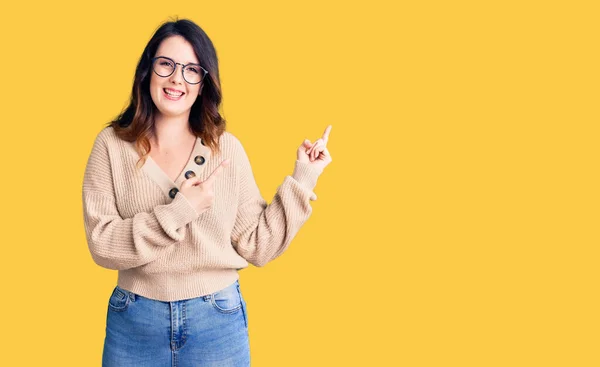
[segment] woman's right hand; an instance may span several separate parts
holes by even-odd
[[[224,168],[228,166],[230,162],[230,159],[225,159],[211,174],[205,181],[201,182],[198,177],[193,177],[183,182],[180,189],[180,193],[184,195],[185,197],[196,210],[199,214],[210,208],[212,206],[214,199],[214,188],[213,188],[215,179],[221,175]]]

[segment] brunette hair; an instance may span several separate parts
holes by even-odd
[[[201,85],[202,92],[191,107],[189,119],[190,129],[197,137],[201,137],[203,144],[207,146],[214,152],[219,152],[219,137],[225,132],[226,122],[218,110],[222,100],[222,94],[219,75],[217,54],[212,42],[203,30],[195,23],[186,19],[164,22],[156,31],[146,46],[136,68],[130,103],[115,120],[111,121],[108,125],[113,127],[116,133],[120,138],[129,142],[135,142],[135,147],[141,157],[137,167],[144,163],[151,149],[149,138],[154,125],[154,119],[157,109],[152,100],[149,88],[152,69],[152,59],[162,41],[169,37],[176,36],[182,36],[192,46],[201,66],[205,68],[208,72]]]

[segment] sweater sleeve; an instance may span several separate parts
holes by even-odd
[[[259,192],[247,155],[241,144],[237,140],[235,159],[239,192],[238,208],[235,223],[232,232],[232,243],[237,252],[250,263],[256,266],[263,266],[283,253],[312,212],[310,202],[318,199],[313,191],[320,172],[304,163],[296,160],[293,175],[285,177],[284,181],[278,188],[272,202],[268,205]]]
[[[198,213],[181,192],[177,194],[171,203],[157,206],[149,213],[138,213],[131,218],[122,219],[118,211],[115,198],[114,185],[107,142],[100,134],[95,141],[85,169],[82,194],[83,204],[84,224],[87,242],[93,260],[99,265],[108,269],[121,270],[137,267],[151,262],[157,258],[170,247],[183,239],[185,234],[185,226],[198,217]]]

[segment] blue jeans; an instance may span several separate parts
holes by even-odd
[[[204,296],[173,302],[165,302],[146,298],[116,286],[109,300],[102,366],[107,367],[148,366],[167,367],[202,366],[241,367],[250,366],[250,360],[246,304],[240,291],[239,280],[220,291]]]

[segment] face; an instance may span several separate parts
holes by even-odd
[[[151,70],[150,88],[150,92],[152,99],[158,110],[158,113],[164,116],[175,117],[185,115],[189,115],[191,107],[200,93],[202,82],[194,85],[186,82],[182,76],[182,65],[176,65],[176,70],[169,77],[161,77]],[[190,63],[200,64],[190,43],[180,36],[172,36],[162,41],[154,57],[164,56],[169,58],[178,63],[186,65]]]

